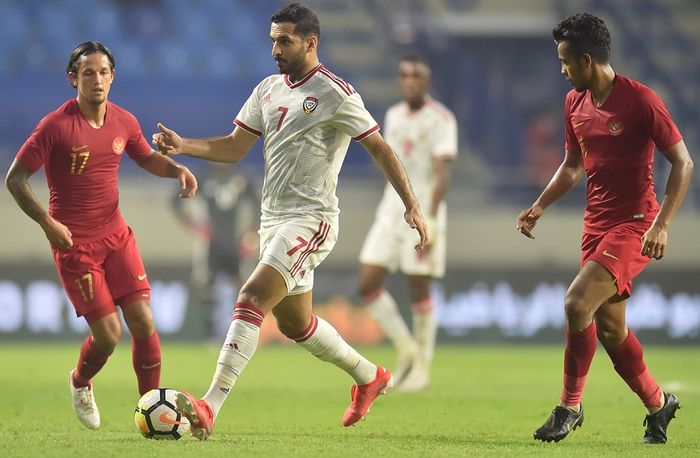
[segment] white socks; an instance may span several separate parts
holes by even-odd
[[[395,301],[392,297],[385,289],[373,300],[366,301],[365,304],[369,307],[369,311],[373,318],[377,321],[387,337],[398,352],[399,359],[408,359],[413,357],[416,352],[416,343],[399,311]]]
[[[331,324],[313,314],[311,323],[305,332],[292,338],[296,342],[312,354],[323,361],[332,363],[340,368],[350,375],[358,385],[367,384],[375,379],[377,367],[362,356],[347,343],[342,338]]]
[[[431,310],[427,312],[414,312],[412,317],[413,319],[413,328],[418,350],[418,355],[425,368],[429,370],[433,357],[437,331],[437,324],[434,312],[435,311]]]
[[[233,318],[223,346],[220,353],[212,382],[209,389],[202,399],[206,401],[212,408],[215,418],[223,405],[231,389],[256,350],[260,329],[264,316],[255,308],[246,304],[237,303],[234,308]]]

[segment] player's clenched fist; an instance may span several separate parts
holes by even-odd
[[[174,131],[165,127],[163,124],[159,123],[157,125],[159,132],[152,135],[152,144],[156,146],[161,153],[170,156],[180,154],[183,143],[182,138]]]

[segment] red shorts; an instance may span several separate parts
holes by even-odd
[[[582,255],[581,268],[588,261],[592,260],[604,266],[615,278],[619,295],[623,297],[629,297],[631,293],[632,279],[640,273],[652,259],[641,254],[642,243],[641,239],[643,235],[650,226],[648,222],[630,222],[617,225],[606,233],[594,235],[584,233],[582,239]]]
[[[87,322],[91,323],[115,311],[116,305],[125,306],[137,300],[150,298],[150,287],[142,260],[131,228],[125,225],[124,228],[100,240],[76,245],[66,250],[51,248],[59,277],[65,290],[75,309],[77,316],[84,316]]]

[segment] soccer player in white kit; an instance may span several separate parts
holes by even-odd
[[[452,112],[428,95],[431,72],[427,62],[420,57],[406,56],[399,61],[398,82],[404,100],[392,106],[387,112],[384,126],[387,143],[396,151],[404,166],[421,207],[427,210],[426,218],[430,243],[424,250],[417,251],[413,249],[418,236],[402,224],[403,205],[388,184],[376,212],[375,220],[367,236],[360,255],[359,292],[372,315],[378,322],[398,352],[398,362],[393,374],[398,389],[407,392],[423,390],[429,385],[431,364],[434,350],[437,326],[430,294],[431,280],[444,277],[446,260],[446,206],[444,200],[448,186],[450,166],[457,153],[457,124]],[[386,273],[398,269],[408,276],[412,303],[413,335],[409,330],[398,309],[395,301],[383,285]]]
[[[232,322],[220,353],[211,386],[200,401],[185,392],[178,394],[177,408],[190,420],[192,435],[205,440],[212,432],[214,420],[231,389],[255,351],[261,324],[266,314],[272,312],[281,331],[321,360],[333,363],[348,373],[356,381],[351,390],[351,402],[342,419],[343,426],[351,426],[364,417],[373,401],[393,383],[390,371],[368,361],[347,344],[330,324],[312,313],[312,293],[314,270],[330,252],[336,241],[338,230],[338,204],[335,192],[338,174],[351,138],[361,142],[393,185],[405,205],[405,221],[420,234],[416,239],[416,249],[422,248],[427,241],[425,221],[400,161],[378,132],[379,126],[365,109],[361,98],[352,87],[319,63],[317,52],[320,30],[318,17],[304,5],[291,4],[272,16],[270,34],[273,55],[281,74],[270,76],[259,83],[234,120],[237,127],[228,136],[204,140],[185,139],[159,123],[160,132],[153,135],[153,141],[162,153],[169,155],[184,153],[209,160],[232,163],[241,160],[260,136],[264,137],[265,172],[262,201],[260,262],[241,289],[234,307]]]

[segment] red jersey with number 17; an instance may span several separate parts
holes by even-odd
[[[118,207],[118,167],[124,151],[133,159],[144,158],[151,154],[150,146],[143,136],[138,122],[132,114],[115,104],[108,101],[104,125],[99,128],[92,127],[82,115],[76,99],[71,99],[43,118],[18,152],[16,159],[34,173],[44,164],[50,195],[49,208],[50,215],[68,227],[76,244],[99,240],[123,228],[126,224]]]
[[[611,92],[601,107],[595,107],[589,90],[581,92],[572,89],[567,95],[565,105],[565,125],[566,149],[573,152],[580,152],[587,175],[587,205],[584,216],[584,233],[599,234],[620,223],[637,220],[651,223],[659,208],[654,190],[653,175],[653,155],[655,147],[664,150],[678,143],[682,138],[663,101],[654,91],[640,83],[617,73]]]

